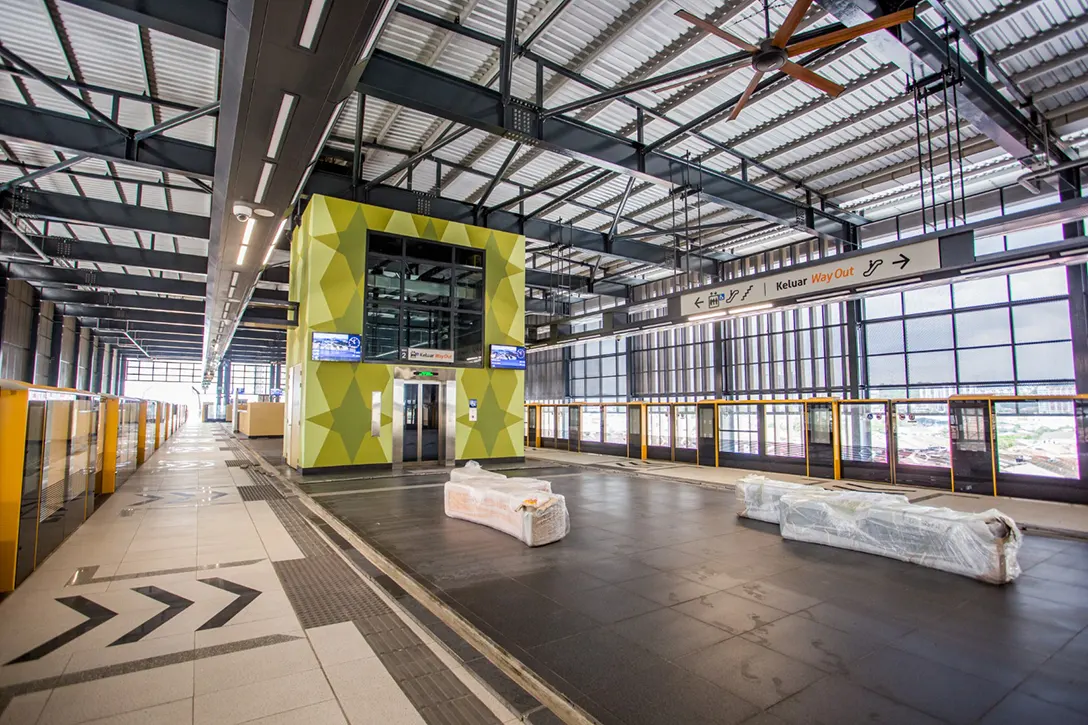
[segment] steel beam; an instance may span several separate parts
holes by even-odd
[[[973,64],[961,58],[957,59],[955,49],[920,18],[898,26],[899,37],[888,31],[877,31],[863,37],[874,56],[892,62],[906,73],[921,76],[941,71],[950,57],[954,68],[963,75],[958,98],[960,115],[1014,158],[1023,160],[1044,152],[1048,144],[1041,131],[986,79]],[[885,15],[879,0],[816,0],[817,4],[850,27]],[[1061,161],[1069,160],[1055,138],[1048,143],[1051,150]]]
[[[0,195],[0,202],[14,194],[13,206],[18,215],[51,221],[66,222],[203,239],[208,239],[210,221],[207,217],[81,197],[74,195],[23,189]]]
[[[540,107],[522,100],[505,108],[500,94],[490,89],[379,50],[368,61],[360,79],[359,88],[362,92],[389,102],[492,133],[530,142],[544,149],[623,174],[629,174],[674,187],[685,185],[688,179],[702,178],[701,195],[711,201],[764,220],[832,239],[853,240],[859,218],[851,214],[819,210],[735,178],[705,169],[663,152],[643,153],[636,142],[566,118],[542,119]]]
[[[158,277],[112,273],[85,269],[74,269],[14,263],[7,266],[9,276],[46,286],[69,285],[140,291],[179,296],[202,297],[205,286],[203,282],[193,282],[166,279]]]
[[[215,148],[161,136],[152,136],[137,142],[132,138],[138,131],[130,131],[127,138],[91,120],[14,103],[0,101],[0,137],[35,143],[63,149],[101,160],[137,166],[160,172],[173,173],[211,181],[214,173]]]
[[[157,250],[55,237],[30,236],[32,240],[52,259],[66,259],[103,264],[110,264],[192,274],[205,274],[207,261],[205,257]],[[0,231],[0,251],[11,252],[18,250],[18,240],[10,233]]]
[[[203,317],[200,313],[196,315],[173,312],[164,312],[153,310],[127,309],[104,306],[98,306],[63,303],[59,305],[65,314],[80,318],[126,320],[133,320],[174,326],[191,327],[195,329],[203,329]]]
[[[385,207],[468,224],[478,224],[494,230],[522,234],[529,238],[555,245],[571,246],[583,250],[638,263],[650,264],[671,269],[680,267],[681,254],[676,250],[649,243],[619,238],[611,240],[603,233],[560,224],[537,218],[524,218],[512,212],[493,210],[484,219],[476,220],[474,205],[461,201],[412,192],[402,188],[382,185],[370,190],[365,197],[353,195],[349,175],[341,175],[322,170],[311,175],[306,188],[306,194],[317,194],[361,201]],[[717,262],[733,258],[727,254],[692,256],[692,268],[711,273],[716,269]]]
[[[66,0],[70,3],[170,35],[186,39],[205,46],[221,49],[225,32],[227,5],[220,0],[119,0]]]
[[[43,287],[40,292],[41,298],[59,304],[68,304],[111,307],[123,309],[139,309],[202,315],[204,310],[203,301],[175,298],[143,296],[138,295],[89,291],[52,287]]]

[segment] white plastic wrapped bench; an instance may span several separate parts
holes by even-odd
[[[1021,540],[1021,533],[1012,519],[994,509],[979,513],[962,513],[948,509],[882,501],[865,501],[794,493],[782,496],[779,501],[781,533],[785,539],[816,543],[888,557],[997,584],[1013,581],[1021,574],[1017,556]]]
[[[737,499],[739,516],[771,523],[780,523],[779,503],[782,496],[789,494],[807,494],[819,496],[835,496],[846,499],[857,499],[863,501],[871,501],[882,500],[890,502],[907,503],[908,499],[904,495],[876,492],[850,491],[830,491],[815,485],[809,485],[767,478],[757,474],[752,474],[739,480],[735,485],[735,494]]]
[[[803,484],[771,479],[755,474],[751,474],[737,481],[734,487],[738,506],[738,516],[771,523],[779,523],[779,500],[783,494],[796,492],[809,487]]]
[[[560,540],[569,532],[570,524],[564,497],[550,492],[550,482],[536,480],[470,478],[459,481],[450,480],[444,486],[444,507],[447,516],[487,526],[517,538],[529,546],[540,546]]]

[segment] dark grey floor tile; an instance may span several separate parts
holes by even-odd
[[[724,592],[718,592],[675,606],[676,610],[704,622],[721,628],[733,634],[740,634],[770,623],[787,616],[788,613]]]
[[[827,675],[823,671],[739,637],[736,637],[678,659],[675,663],[698,675],[763,708],[768,708]]]
[[[552,568],[541,571],[516,577],[516,581],[536,591],[548,596],[557,592],[582,591],[602,586],[608,582],[580,571],[566,568]]]
[[[883,644],[878,640],[840,631],[812,621],[798,615],[789,616],[741,635],[746,639],[817,667],[827,672],[846,674],[850,663],[874,651]]]
[[[608,629],[599,629],[575,635],[572,639],[558,640],[532,649],[530,653],[547,667],[586,693],[605,687],[615,687],[618,683],[640,670],[665,663],[661,657]]]
[[[619,556],[587,563],[580,566],[581,570],[590,575],[610,583],[616,583],[626,581],[655,573],[659,570],[625,556]]]
[[[605,688],[589,693],[590,700],[603,706],[627,725],[735,725],[760,712],[756,706],[673,664],[663,664],[642,670],[624,679],[614,687]]]
[[[1019,692],[1013,692],[979,721],[979,725],[1033,725],[1037,724],[1054,725],[1088,725],[1088,716]]]
[[[889,641],[903,636],[916,628],[915,624],[867,607],[851,601],[833,601],[823,602],[798,613],[798,615],[839,630],[882,641]]]
[[[750,599],[759,603],[792,613],[820,604],[821,599],[796,591],[764,581],[756,581],[743,584],[727,591],[737,596]]]
[[[1033,576],[1034,572],[1020,576],[1015,585],[1018,591],[1036,598],[1046,599],[1059,604],[1077,606],[1083,606],[1088,598],[1085,586],[1079,586]]]
[[[601,623],[610,624],[661,608],[661,605],[617,586],[608,585],[584,591],[565,592],[555,593],[555,598],[564,606],[574,611],[588,616]]]
[[[851,725],[865,723],[879,723],[883,725],[941,725],[939,720],[851,683],[840,677],[831,676],[819,681],[770,709],[771,714],[784,720],[792,725]]]
[[[972,638],[960,637],[950,633],[921,628],[891,642],[890,646],[992,681],[1007,687],[1014,687],[1045,661],[1048,657],[1026,650],[1013,651]]]
[[[673,573],[665,572],[660,572],[620,583],[620,587],[665,606],[669,606],[714,593],[713,588],[697,583]]]
[[[625,620],[611,627],[612,631],[665,658],[672,660],[695,651],[709,646],[733,636],[726,631],[695,619],[671,608],[665,608]]]
[[[950,723],[973,723],[1004,697],[1008,690],[995,683],[893,648],[885,648],[865,657],[850,665],[850,680],[876,692]]]
[[[683,567],[692,566],[697,564],[704,560],[702,556],[668,547],[659,548],[643,551],[633,555],[635,559],[651,567],[667,571]]]
[[[674,570],[673,573],[716,590],[726,590],[744,584],[746,580],[725,572],[729,570],[735,572],[735,568],[720,560],[709,560],[690,567],[684,567]]]
[[[1049,660],[1017,688],[1018,692],[1083,713],[1088,715],[1088,657],[1084,653],[1074,654],[1067,654],[1063,651]]]
[[[1088,551],[1083,547],[1079,547],[1075,549],[1067,550],[1057,553],[1052,557],[1047,560],[1048,564],[1065,568],[1072,568],[1080,570],[1088,571]]]
[[[785,721],[767,712],[762,712],[745,721],[741,725],[789,725]]]

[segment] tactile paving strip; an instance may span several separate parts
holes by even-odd
[[[237,488],[243,500],[265,500],[306,558],[271,562],[303,629],[351,621],[362,634],[427,725],[499,725],[500,721],[405,623],[329,544],[273,484],[274,479],[255,467],[247,471],[256,484]],[[268,498],[247,498],[262,492]]]
[[[284,587],[285,592],[302,626],[307,629],[385,614],[391,611],[343,560],[333,554],[319,557],[272,562],[274,567]]]

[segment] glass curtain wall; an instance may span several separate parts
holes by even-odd
[[[1069,394],[1075,392],[1066,268],[1056,267],[866,298],[859,302],[834,303],[633,336],[624,341],[602,340],[532,355],[526,397],[530,400],[689,402],[704,399],[758,400],[823,397],[942,398],[957,394]],[[726,263],[723,276],[730,280],[833,257],[842,252],[840,245],[812,239]],[[1024,192],[1017,187],[983,193],[968,200],[968,223],[1058,202],[1054,193],[1023,199]],[[1062,240],[1062,226],[1054,225],[974,240],[977,255],[994,254]],[[642,309],[633,315],[649,324],[664,311],[654,301],[686,286],[685,280],[667,279],[634,288],[631,302]],[[938,455],[927,439],[944,435],[939,424],[930,425],[929,411],[919,408],[906,423],[918,425],[917,445],[900,452],[915,464]],[[877,412],[865,411],[850,447],[861,457],[885,457]],[[878,223],[882,228],[863,243],[866,247],[922,234],[920,215],[916,212]],[[728,444],[739,449],[747,445],[747,420],[739,411],[737,420],[718,421],[722,430],[739,435]],[[546,354],[544,371],[533,364]],[[785,447],[796,447],[791,436]]]
[[[485,252],[481,250],[421,240],[370,233],[368,239],[366,289],[366,317],[364,325],[364,356],[369,360],[388,363],[408,359],[408,348],[454,350],[456,362],[470,365],[483,363],[483,329]]]
[[[120,487],[135,471],[137,466],[138,433],[140,401],[122,399],[119,403],[116,475],[116,486]]]

